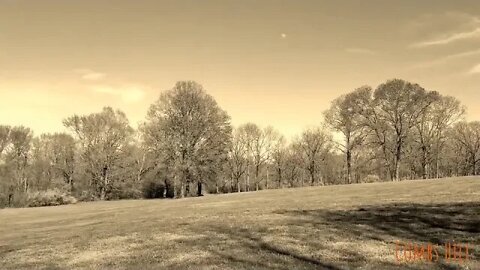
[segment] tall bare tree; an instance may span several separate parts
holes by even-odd
[[[305,167],[308,172],[310,179],[310,184],[313,185],[317,184],[317,175],[321,173],[320,170],[321,163],[325,160],[327,154],[331,149],[331,143],[332,139],[330,135],[327,131],[321,128],[312,128],[304,131],[298,141],[298,145],[301,149],[303,153],[304,157],[304,163]],[[323,177],[320,174],[320,184],[324,185]]]
[[[251,167],[253,163],[254,150],[253,152],[254,146],[254,141],[258,140],[261,135],[262,131],[256,124],[252,123],[247,123],[238,127],[238,132],[243,135],[240,135],[247,150],[246,153],[246,170],[244,178],[245,180],[245,191],[250,191],[250,187]]]
[[[33,137],[33,132],[28,128],[21,126],[11,128],[9,139],[11,146],[10,150],[8,154],[8,161],[6,162],[13,164],[14,168],[14,172],[15,178],[18,183],[18,187],[23,187],[23,191],[26,193],[29,189],[27,166],[28,168],[29,163],[31,144]]]
[[[122,111],[116,110],[116,111],[109,107],[105,107],[100,113],[96,113],[81,116],[75,115],[64,120],[64,125],[75,133],[81,145],[81,154],[83,161],[87,164],[87,169],[91,176],[91,180],[90,184],[98,193],[101,200],[106,199],[114,180],[118,180],[119,176],[115,172],[122,160],[126,155],[126,149],[132,138],[133,131],[126,116]]]
[[[232,142],[229,153],[229,161],[228,163],[232,181],[231,185],[232,192],[234,189],[238,192],[242,191],[241,190],[240,178],[246,173],[248,162],[248,152],[247,141],[245,137],[246,134],[240,129],[236,129],[233,131]]]
[[[12,201],[14,194],[15,184],[10,175],[10,171],[6,164],[6,152],[8,152],[7,146],[8,147],[10,143],[10,137],[11,127],[6,125],[0,125],[0,207],[6,205],[11,206]]]
[[[288,145],[286,149],[285,166],[284,172],[285,176],[285,179],[290,187],[303,186],[304,163],[305,161],[302,149],[301,150],[298,140],[296,143],[295,141]]]
[[[272,153],[272,162],[276,172],[276,180],[278,184],[277,185],[278,188],[283,188],[284,178],[286,167],[288,151],[287,148],[287,143],[285,137],[281,136],[279,136],[275,142],[273,146]]]
[[[158,150],[164,152],[162,163],[173,164],[174,172],[180,184],[180,197],[190,193],[190,183],[197,182],[197,195],[202,195],[202,184],[207,180],[214,183],[227,159],[228,148],[230,147],[232,129],[230,123],[230,118],[226,112],[220,108],[212,96],[208,95],[200,84],[192,81],[181,81],[176,83],[173,89],[164,92],[156,102],[152,104],[148,113],[145,129],[146,135],[151,143],[158,145]]]
[[[247,123],[239,127],[240,130],[245,133],[246,144],[249,150],[249,155],[251,159],[254,171],[254,180],[255,190],[259,190],[259,186],[262,181],[261,175],[261,171],[264,165],[266,165],[271,158],[272,150],[275,143],[279,136],[279,133],[270,126],[266,127],[262,129],[255,124],[251,123]],[[249,168],[247,168],[247,178],[249,181],[250,173]]]
[[[453,97],[449,96],[442,96],[438,101],[433,103],[433,108],[432,112],[434,116],[433,118],[435,129],[434,137],[433,142],[433,159],[435,170],[435,177],[438,178],[440,177],[439,165],[447,139],[448,134],[447,133],[450,127],[463,118],[466,110],[464,106],[461,105],[460,101]]]
[[[466,156],[465,158],[470,168],[470,172],[473,176],[478,174],[477,164],[480,163],[480,121],[475,121],[473,122],[460,122],[455,125],[452,130],[452,136],[459,144],[465,152]]]
[[[10,140],[10,136],[11,128],[10,126],[2,125],[0,125],[0,162],[1,160],[2,154],[3,154],[9,144]]]
[[[362,110],[365,122],[369,128],[376,143],[380,148],[390,174],[391,179],[395,181],[400,179],[400,165],[405,144],[413,129],[419,120],[421,115],[431,106],[438,94],[437,92],[427,91],[418,85],[399,79],[394,79],[380,85],[376,88],[373,98],[370,102],[361,102],[366,105]]]
[[[47,187],[51,184],[49,182],[55,179],[60,179],[60,181],[68,185],[71,192],[74,187],[74,178],[76,145],[74,138],[71,135],[63,133],[56,133],[54,134],[42,134],[41,136],[34,139],[33,148],[33,157],[40,175],[44,175],[46,183],[44,183]],[[38,176],[35,178],[42,178]],[[35,180],[40,181],[40,179]]]
[[[30,188],[29,173],[29,167],[31,163],[31,144],[33,136],[33,132],[28,128],[21,126],[16,126],[12,127],[8,126],[0,126],[0,201],[5,196],[5,204],[11,207],[12,203],[22,196],[17,196],[28,192]]]
[[[352,183],[352,158],[355,150],[363,143],[365,136],[365,127],[362,122],[362,118],[357,108],[365,96],[371,92],[371,88],[368,86],[364,86],[353,91],[334,100],[328,110],[324,112],[324,117],[327,124],[334,130],[341,133],[345,139],[344,143],[340,145],[340,149],[345,155],[347,174],[347,183]]]

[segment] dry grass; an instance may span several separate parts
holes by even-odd
[[[467,177],[451,179],[304,188],[221,195],[177,200],[140,200],[82,203],[74,205],[28,209],[0,209],[0,269],[231,269],[463,269],[480,269],[480,178]],[[453,240],[470,245],[470,261],[460,265],[450,263],[441,258],[438,262],[396,263],[394,242],[398,240],[405,242],[442,244]]]

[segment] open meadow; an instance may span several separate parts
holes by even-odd
[[[266,269],[480,269],[480,177],[464,177],[457,178],[301,188],[218,195],[182,199],[105,201],[53,207],[0,210],[0,269]],[[404,262],[411,255],[398,242],[438,246],[438,259],[434,253],[432,262],[418,259]],[[456,263],[445,259],[444,243],[454,241],[468,248],[468,258]]]

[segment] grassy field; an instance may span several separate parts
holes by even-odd
[[[75,205],[39,208],[0,210],[0,269],[253,269],[480,269],[480,178],[466,177],[453,179],[411,181],[262,191],[249,193],[231,194],[174,200],[139,200],[81,203]],[[438,250],[440,258],[435,262],[397,262],[396,241],[441,245],[448,241],[469,244],[469,260],[456,263],[445,260],[442,245]],[[402,250],[397,254],[401,260],[404,255]]]

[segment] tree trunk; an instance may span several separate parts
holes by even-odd
[[[190,183],[191,183],[188,179],[186,182],[186,188],[185,186],[186,190],[185,195],[187,198],[190,194]]]
[[[476,154],[472,154],[472,175],[476,175],[476,162],[477,164]]]
[[[25,171],[27,167],[28,161],[26,156],[24,159],[24,161],[22,171],[22,175],[24,182],[24,192],[27,193],[28,191],[28,177],[26,175]]]
[[[401,157],[401,149],[402,145],[401,144],[401,140],[397,141],[395,157],[394,168],[394,181],[399,181],[400,177],[399,176],[400,163]]]
[[[173,198],[177,198],[178,197],[177,184],[178,186],[177,177],[175,174],[174,178],[172,186],[173,186]]]
[[[427,161],[427,151],[426,146],[422,146],[421,148],[422,152],[422,159],[421,163],[422,169],[422,177],[423,179],[427,179],[428,178]]]
[[[197,183],[197,195],[199,196],[203,196],[202,191],[202,183],[203,182],[199,181]]]
[[[244,188],[245,186],[244,191],[246,191],[247,181],[247,174],[245,174],[244,177]]]
[[[168,194],[169,186],[166,179],[164,179],[164,189],[163,191],[162,198],[167,198]]]
[[[278,175],[278,186],[280,189],[283,188],[282,183],[282,171],[280,167],[277,169]]]
[[[184,198],[185,196],[185,186],[183,181],[181,181],[180,184],[180,198]]]
[[[478,160],[477,159],[474,163],[474,175],[478,175],[477,164]]]
[[[24,176],[24,192],[27,193],[28,191],[28,182],[27,177]]]
[[[393,182],[395,177],[394,178],[395,173],[392,170],[391,161],[388,156],[385,142],[382,142],[381,145],[383,156],[385,163],[385,167],[387,168],[387,172],[385,174],[382,170],[382,175],[386,176],[385,177],[386,179],[387,173],[388,175]]]
[[[246,184],[245,191],[247,191],[247,193],[250,189],[250,167],[251,166],[247,165],[247,171],[246,180]]]
[[[254,182],[255,180],[255,186],[257,192],[259,189],[259,179],[258,181],[259,175],[259,166],[257,165],[255,165],[255,177]]]
[[[302,170],[301,183],[301,187],[305,186],[304,185],[304,174],[305,174],[304,170]]]
[[[105,189],[106,188],[102,186],[100,189],[100,200],[103,200],[101,201],[105,200],[106,194]]]
[[[142,159],[140,163],[141,164],[139,169],[137,173],[137,183],[141,181],[142,176],[145,164],[146,157],[146,153],[144,152],[142,155]]]
[[[237,192],[239,192],[240,194],[241,190],[240,183],[240,179],[238,179],[237,182]]]
[[[351,151],[349,148],[346,152],[347,169],[347,184],[351,184],[352,183],[351,178]]]
[[[310,163],[310,168],[309,172],[310,170],[311,183],[312,187],[315,183],[315,160],[312,160],[311,165]]]
[[[106,190],[108,183],[108,177],[107,172],[108,168],[106,167],[103,168],[102,177],[102,182],[100,192],[100,200],[105,200],[106,196]]]
[[[70,175],[68,176],[68,180],[70,188],[70,189],[71,194],[74,190],[73,177],[74,176]]]
[[[399,181],[399,165],[400,165],[398,161],[395,162],[394,175],[394,181]]]
[[[269,175],[269,169],[268,164],[266,170],[267,170],[266,173],[267,171],[266,180],[266,189],[268,190]]]

